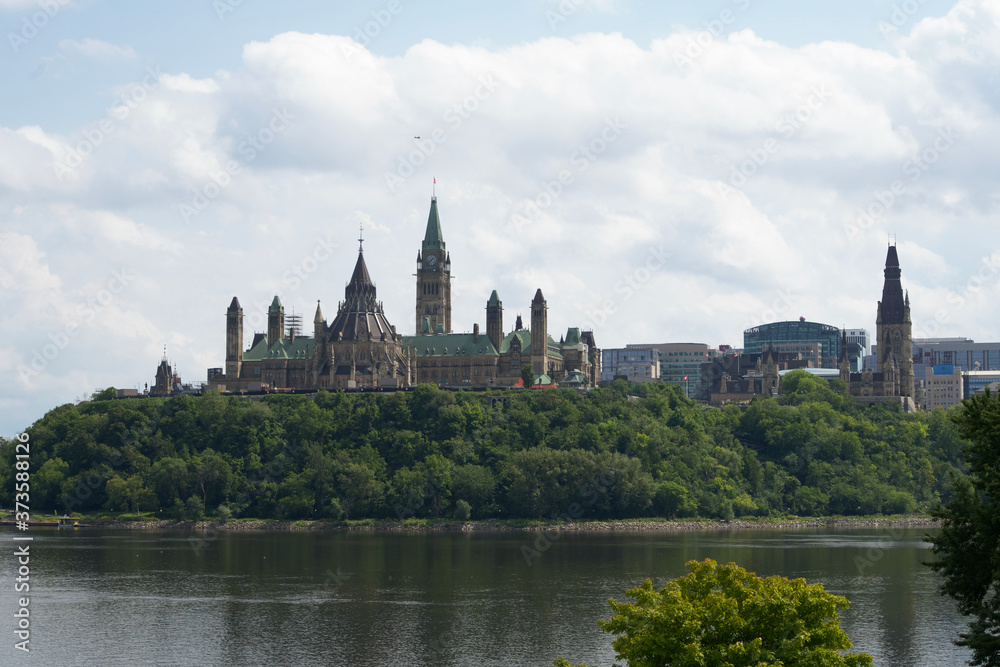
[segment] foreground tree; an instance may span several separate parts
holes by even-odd
[[[690,573],[668,582],[659,590],[654,590],[650,579],[627,593],[636,603],[608,601],[616,615],[598,622],[604,631],[618,635],[612,644],[618,658],[632,667],[762,667],[766,665],[824,667],[872,666],[872,657],[862,653],[843,653],[852,645],[847,635],[839,626],[838,610],[850,605],[845,598],[827,593],[821,584],[807,584],[804,579],[791,580],[780,576],[762,578],[732,563],[720,566],[713,560],[687,562]],[[560,657],[553,663],[558,667],[571,667],[569,662]]]
[[[938,559],[929,565],[943,576],[942,591],[955,599],[960,612],[973,617],[969,624],[969,632],[961,634],[957,644],[971,648],[974,654],[970,664],[1000,667],[1000,517],[996,500],[1000,497],[1000,395],[988,392],[963,401],[963,410],[955,418],[960,435],[970,442],[965,455],[970,474],[969,478],[955,480],[955,493],[949,503],[931,513],[943,522],[940,531],[928,539]]]

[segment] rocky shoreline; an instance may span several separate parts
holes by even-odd
[[[730,521],[657,521],[641,520],[562,522],[524,526],[492,521],[460,521],[433,523],[391,521],[351,524],[329,521],[235,520],[224,522],[87,520],[85,526],[112,529],[182,531],[266,531],[270,532],[293,531],[410,532],[515,532],[520,531],[619,532],[670,532],[838,528],[875,528],[904,527],[908,528],[939,527],[939,521],[929,517],[916,516],[910,517],[790,519],[773,521],[734,520]]]

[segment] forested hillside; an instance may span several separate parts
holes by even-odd
[[[90,512],[97,509],[155,511],[161,516],[392,518],[450,516],[480,518],[543,518],[710,517],[906,513],[949,497],[951,471],[961,475],[963,444],[946,412],[904,414],[888,407],[860,408],[834,385],[797,372],[783,379],[783,397],[756,399],[749,407],[705,408],[688,400],[672,385],[645,385],[630,389],[623,383],[582,394],[572,390],[512,391],[483,394],[443,391],[425,384],[408,393],[320,393],[314,397],[275,395],[250,400],[213,394],[192,398],[101,400],[56,408],[28,429],[31,451],[31,510]],[[0,502],[10,508],[14,499],[14,443],[5,441],[0,450]]]

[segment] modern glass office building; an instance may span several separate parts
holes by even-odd
[[[687,397],[693,399],[697,396],[701,387],[702,365],[712,359],[716,354],[709,345],[698,343],[662,343],[658,344],[633,344],[627,345],[627,349],[651,349],[657,351],[659,358],[660,380],[683,388]]]
[[[1000,371],[1000,342],[977,343],[968,338],[942,338],[940,339],[914,339],[913,344],[913,358],[915,379],[924,379],[926,367],[934,365],[956,365],[961,367],[963,371]]]
[[[609,382],[618,377],[627,377],[630,383],[651,382],[659,381],[659,362],[657,352],[651,349],[621,348],[602,349],[602,364],[600,377],[602,382]]]
[[[797,351],[794,344],[802,344],[817,343],[821,344],[819,366],[825,368],[837,368],[841,347],[841,329],[835,326],[801,320],[763,324],[744,331],[744,354],[761,354],[765,346],[771,346],[777,351]],[[809,349],[803,346],[803,350]]]

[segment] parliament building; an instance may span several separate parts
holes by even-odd
[[[364,260],[363,244],[334,319],[328,325],[318,301],[311,336],[305,336],[296,325],[286,326],[284,309],[277,295],[269,306],[267,331],[255,333],[248,349],[244,349],[243,310],[235,296],[226,313],[226,360],[223,373],[212,376],[209,386],[228,393],[287,390],[403,388],[426,382],[452,388],[521,387],[522,367],[531,365],[535,386],[595,387],[600,377],[600,354],[592,332],[570,327],[557,343],[548,333],[548,304],[539,288],[530,303],[529,328],[525,328],[519,315],[512,331],[504,332],[503,305],[495,289],[487,300],[485,332],[476,323],[470,333],[452,332],[451,293],[451,260],[443,237],[436,197],[432,197],[425,235],[416,257],[416,330],[413,336],[402,335],[388,320]]]

